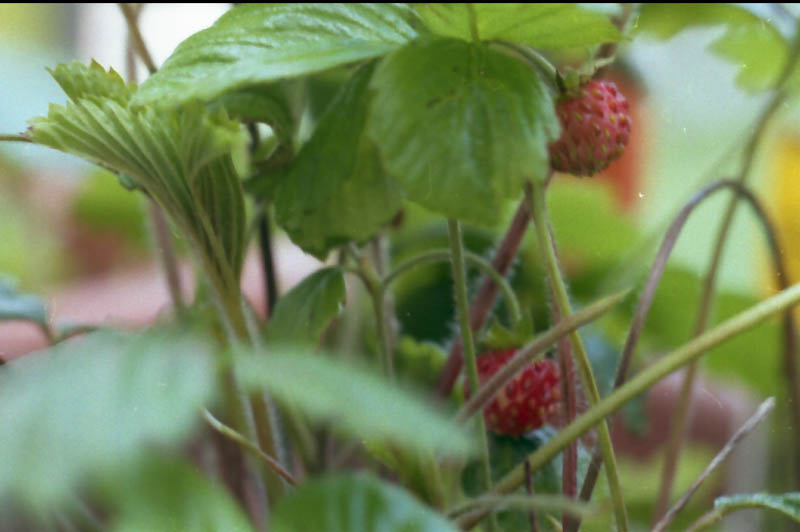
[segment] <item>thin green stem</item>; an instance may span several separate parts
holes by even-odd
[[[476,356],[469,316],[469,308],[464,260],[464,249],[460,224],[457,220],[448,219],[448,231],[451,248],[451,259],[456,308],[459,321],[462,342],[469,386],[471,390],[477,391],[480,386],[476,360]],[[476,421],[476,426],[481,448],[481,470],[485,489],[490,491],[492,484],[488,442],[484,420],[482,416],[477,416]],[[493,515],[488,522],[488,528],[491,532],[496,529]]]
[[[555,66],[545,57],[542,54],[530,47],[509,42],[503,41],[498,41],[497,44],[514,51],[527,61],[530,64],[540,70],[547,80],[555,84],[558,77],[558,72]]]
[[[203,414],[206,421],[213,429],[252,452],[262,460],[288,483],[293,486],[297,486],[297,481],[277,460],[266,453],[256,444],[231,427],[227,426],[211,414],[208,410],[204,410]]]
[[[11,142],[24,142],[31,143],[34,141],[29,138],[23,135],[7,134],[0,134],[0,142],[4,141]]]
[[[480,270],[500,287],[505,299],[507,310],[513,324],[517,324],[522,318],[519,302],[510,284],[492,265],[491,263],[478,255],[465,250],[463,254],[464,260]],[[416,256],[397,266],[383,278],[382,288],[385,292],[393,281],[397,280],[398,276],[413,268],[425,264],[450,260],[452,254],[450,249],[439,249],[426,252]]]
[[[679,398],[670,431],[656,509],[653,515],[653,524],[661,519],[668,506],[684,440],[689,422],[689,409],[693,393],[697,370],[696,364],[692,364],[688,369],[682,382]],[[749,177],[755,159],[755,155],[768,125],[790,93],[783,86],[797,64],[800,54],[800,33],[798,33],[786,64],[776,85],[778,89],[760,115],[744,151],[742,166],[737,181],[743,185]],[[717,236],[709,265],[704,279],[694,333],[695,337],[707,329],[713,303],[718,272],[727,239],[740,198],[738,194],[732,196],[727,205]],[[795,427],[796,432],[800,427]]]
[[[627,402],[644,392],[654,384],[673,372],[699,358],[709,350],[738,335],[756,326],[772,316],[788,309],[800,302],[800,284],[796,284],[761,302],[740,313],[656,361],[591,408],[529,456],[532,471],[536,471],[546,464],[571,442],[578,438],[618,410]],[[493,493],[510,493],[524,482],[524,467],[521,463],[495,485]]]
[[[471,3],[466,4],[468,12],[468,16],[470,28],[471,37],[474,43],[480,41],[478,28],[477,23],[477,15],[475,11],[475,6]]]
[[[555,304],[563,320],[573,315],[566,287],[556,257],[555,244],[550,233],[544,198],[544,189],[541,182],[535,180],[531,197],[533,218],[539,240],[541,250],[554,295]],[[614,506],[618,530],[625,532],[628,528],[627,517],[614,454],[607,423],[604,419],[597,429],[600,447],[602,451],[611,496]],[[572,331],[569,336],[575,355],[577,366],[590,402],[594,406],[601,400],[589,359],[578,331]]]

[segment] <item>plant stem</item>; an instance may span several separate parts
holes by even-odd
[[[786,310],[800,302],[800,284],[796,284],[738,314],[658,360],[591,408],[562,430],[554,437],[529,456],[531,471],[535,471],[546,464],[571,442],[582,435],[632,399],[644,392],[654,384],[676,370],[699,358],[708,351],[729,339],[750,329],[776,314]],[[524,467],[520,464],[496,484],[493,493],[510,493],[524,482]]]
[[[689,412],[697,370],[696,364],[691,364],[684,377],[669,436],[656,509],[653,516],[654,523],[662,517],[668,506],[676,471],[688,426]],[[744,151],[743,162],[737,181],[742,184],[746,182],[753,165],[756,152],[767,126],[788,96],[788,91],[783,88],[784,83],[794,69],[800,55],[800,33],[796,27],[795,41],[784,69],[777,84],[778,89],[760,115]],[[721,223],[703,285],[694,333],[695,338],[707,328],[710,317],[719,267],[726,242],[738,204],[739,196],[735,194],[728,203]],[[795,427],[796,437],[800,442],[800,426]],[[794,376],[790,376],[790,383],[794,384]],[[796,409],[800,409],[800,405],[792,405]]]
[[[558,72],[555,66],[540,53],[532,48],[526,46],[504,41],[499,41],[496,43],[516,52],[532,65],[540,70],[547,80],[555,84],[558,76]]]
[[[451,248],[451,258],[456,307],[459,321],[469,386],[471,390],[477,391],[480,385],[477,368],[475,348],[470,323],[465,269],[464,264],[464,253],[461,229],[459,222],[453,219],[448,219],[448,231]],[[477,416],[476,427],[480,444],[481,458],[481,470],[485,489],[490,490],[492,486],[488,442],[484,420],[482,416]],[[496,529],[493,515],[488,521],[488,528],[490,532]]]
[[[0,134],[0,142],[4,141],[11,142],[25,142],[32,143],[33,141],[29,138],[23,135],[7,134]]]
[[[594,320],[618,304],[629,294],[630,290],[625,290],[598,300],[567,318],[560,320],[553,327],[542,333],[525,346],[519,349],[512,359],[495,373],[490,379],[483,384],[473,396],[461,407],[456,416],[457,422],[463,422],[486,406],[500,390],[506,386],[520,370],[535,360],[538,354],[542,353],[556,342],[581,326]]]
[[[120,3],[119,5],[127,24],[134,47],[150,73],[152,74],[156,72],[157,68],[145,44],[137,23],[138,11],[133,5],[126,3]]]
[[[211,427],[223,435],[254,453],[257,456],[265,461],[272,469],[292,486],[296,486],[297,482],[291,474],[274,458],[265,453],[259,446],[239,433],[239,432],[223,423],[211,414],[208,410],[203,410],[204,418]]]
[[[533,218],[545,264],[555,298],[555,305],[562,317],[567,318],[573,314],[567,291],[556,257],[555,244],[550,233],[544,198],[544,189],[541,182],[534,180],[531,198]],[[627,516],[621,491],[616,463],[607,423],[603,419],[597,430],[605,466],[612,500],[614,505],[618,530],[624,532],[628,530]],[[600,395],[594,377],[589,359],[579,334],[574,330],[569,336],[574,351],[579,372],[590,402],[594,407],[600,400]]]
[[[526,187],[525,196],[519,206],[501,242],[498,247],[492,262],[493,269],[503,277],[507,275],[530,220],[529,196],[531,187]],[[470,323],[474,333],[482,328],[492,308],[500,285],[494,282],[491,277],[485,277],[474,299],[470,309]],[[442,398],[449,396],[463,364],[463,348],[460,340],[456,340],[450,350],[447,361],[439,376],[437,387],[438,396]]]
[[[520,307],[517,297],[510,285],[502,275],[487,261],[478,255],[464,250],[463,255],[464,260],[482,271],[492,283],[499,287],[503,293],[509,315],[513,326],[522,319]],[[408,270],[423,264],[450,260],[452,253],[450,249],[440,249],[429,251],[416,256],[399,265],[383,278],[382,288],[385,292],[391,283]]]

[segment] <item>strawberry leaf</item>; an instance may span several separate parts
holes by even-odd
[[[481,45],[453,39],[439,39],[413,43],[387,57],[376,69],[372,85],[376,90],[367,130],[378,147],[386,168],[402,185],[409,199],[445,216],[485,224],[494,224],[499,218],[506,201],[520,197],[526,179],[544,179],[548,168],[547,144],[558,137],[559,128],[551,97],[534,71],[525,64]]]

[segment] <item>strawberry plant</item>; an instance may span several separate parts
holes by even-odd
[[[154,63],[137,22],[140,6],[123,3],[131,54],[151,71],[143,83],[99,64],[66,63],[48,69],[69,100],[30,120],[27,132],[0,135],[1,141],[31,143],[80,157],[112,173],[119,185],[149,202],[153,236],[173,300],[172,312],[143,331],[52,322],[44,301],[5,281],[0,284],[0,319],[32,322],[50,347],[0,367],[0,501],[8,530],[154,530],[391,531],[639,529],[649,524],[662,531],[688,514],[692,531],[706,528],[738,509],[760,507],[778,518],[800,521],[800,387],[793,306],[800,301],[800,290],[787,276],[780,239],[749,180],[762,139],[775,117],[796,103],[800,38],[797,16],[785,6],[773,5],[780,23],[740,5],[436,4],[237,4],[211,26],[184,40],[161,66]],[[733,170],[698,188],[672,219],[648,270],[617,264],[636,232],[623,222],[594,223],[578,189],[560,189],[568,173],[588,176],[615,164],[636,128],[624,93],[602,76],[619,54],[647,36],[664,40],[692,27],[723,28],[709,49],[736,67],[738,85],[765,98]],[[674,498],[699,359],[746,336],[774,315],[783,315],[783,335],[774,330],[757,348],[776,353],[784,367],[770,392],[780,397],[779,419],[789,444],[773,451],[778,490],[722,496],[701,508],[684,509],[698,487],[776,403],[768,398],[682,496]],[[686,368],[670,425],[660,488],[641,516],[613,438],[614,416],[671,373]],[[731,192],[701,283],[692,337],[676,339],[662,328],[644,329],[650,311],[668,313],[656,298],[661,281],[678,282],[667,261],[690,215],[723,189]],[[778,291],[759,301],[717,298],[716,279],[738,203],[747,203],[765,234]],[[282,231],[304,252],[328,263],[282,294],[275,277],[274,232]],[[261,250],[268,303],[264,320],[241,293],[243,265],[251,244]],[[193,299],[186,301],[174,255],[176,233],[189,250],[197,276]],[[578,273],[582,252],[614,233],[623,243]],[[560,219],[584,221],[575,237],[583,245],[564,251]],[[665,353],[640,365],[634,361],[641,338],[644,350]],[[725,309],[726,320],[713,321],[714,303]],[[657,295],[683,299],[680,289]]]

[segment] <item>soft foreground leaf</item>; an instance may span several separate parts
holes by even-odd
[[[176,458],[148,456],[129,471],[104,483],[101,496],[117,510],[111,529],[115,532],[137,532],[146,531],[179,532],[224,531],[229,532],[249,532],[253,529],[243,511],[220,484],[212,482],[190,465]]]
[[[710,44],[710,51],[739,67],[739,72],[735,81],[742,87],[753,92],[773,88],[789,56],[789,46],[778,30],[768,21],[737,5],[721,3],[715,4],[706,3],[702,4],[642,4],[637,30],[661,39],[669,39],[681,31],[695,27],[724,26],[726,31]]]
[[[687,530],[692,532],[707,529],[727,514],[738,510],[755,508],[775,511],[796,522],[800,522],[800,493],[796,492],[781,494],[757,493],[718,497],[714,503],[714,509],[703,516]]]
[[[60,344],[52,349],[23,357],[0,368],[0,495],[14,495],[31,504],[43,507],[60,501],[71,494],[80,483],[97,474],[112,476],[137,456],[145,443],[166,444],[181,441],[195,424],[200,407],[212,398],[214,375],[211,357],[202,344],[183,337],[154,332],[140,335],[98,333]]]
[[[346,299],[346,292],[343,276],[340,268],[322,268],[308,277],[279,299],[268,322],[265,335],[268,342],[315,346],[319,344],[322,335],[330,323],[341,311]]]
[[[238,6],[221,17],[212,27],[195,34],[180,44],[157,73],[148,79],[134,99],[136,105],[154,104],[164,107],[176,106],[192,99],[208,101],[227,91],[322,71],[340,65],[360,61],[388,53],[416,37],[416,32],[409,23],[412,13],[406,6],[387,4],[252,4]]]
[[[47,326],[47,315],[45,302],[40,297],[30,294],[23,294],[18,291],[15,283],[7,279],[0,278],[0,321],[11,320],[26,320],[31,321],[42,327]]]
[[[349,241],[362,241],[371,237],[398,212],[401,206],[401,191],[397,183],[385,173],[375,146],[365,133],[369,100],[368,86],[374,67],[371,63],[359,69],[339,93],[321,119],[311,138],[303,147],[278,188],[276,198],[276,219],[293,241],[307,252],[324,259],[331,248]]]
[[[529,179],[544,179],[548,166],[547,144],[558,137],[559,128],[551,97],[537,75],[529,66],[484,46],[453,39],[439,39],[413,43],[387,57],[376,69],[372,84],[376,91],[367,129],[380,150],[385,167],[402,185],[409,199],[445,216],[486,224],[494,223],[499,218],[504,203],[521,195],[524,182]]]
[[[465,430],[450,419],[434,410],[421,399],[425,394],[414,394],[391,384],[372,372],[322,354],[312,354],[290,348],[269,347],[269,353],[239,352],[236,361],[236,371],[243,386],[253,389],[265,389],[278,399],[294,405],[316,421],[332,423],[335,428],[357,438],[386,439],[408,448],[424,451],[438,451],[453,456],[463,456],[471,453],[474,447]]]
[[[330,476],[307,484],[281,502],[271,515],[270,528],[273,532],[303,532],[311,530],[336,532],[457,532],[456,528],[442,516],[422,504],[402,489],[365,474]]]
[[[573,4],[521,4],[497,3],[469,5],[454,3],[450,4],[422,4],[417,7],[420,16],[432,31],[440,35],[459,38],[469,41],[473,39],[470,27],[470,9],[473,10],[478,37],[482,40],[501,40],[524,44],[543,49],[564,49],[620,41],[621,34],[605,14]]]

